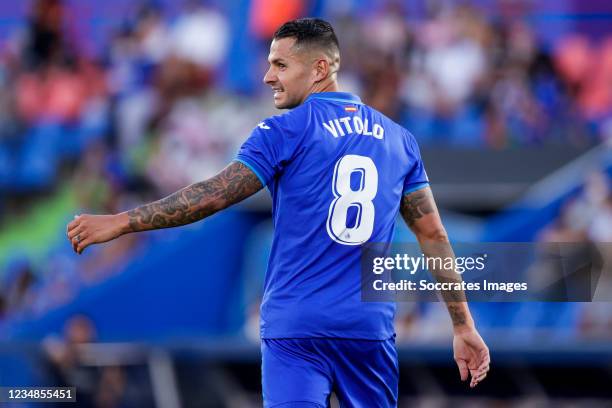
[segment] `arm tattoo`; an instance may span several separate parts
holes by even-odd
[[[424,188],[404,195],[401,202],[400,211],[406,223],[411,226],[420,218],[427,214],[434,212],[433,197],[430,188]]]
[[[207,180],[190,185],[167,197],[152,203],[143,205],[128,212],[130,230],[133,232],[154,229],[173,227],[195,222],[246,198],[263,188],[262,184],[256,175],[241,162],[232,162],[217,175]]]
[[[430,188],[425,188],[403,195],[400,207],[401,215],[409,227],[413,228],[419,219],[436,211],[434,200]],[[468,310],[464,303],[467,302],[465,294],[462,290],[443,290],[439,292],[446,305],[454,327],[459,327],[467,324],[470,318]],[[450,244],[445,234],[439,236],[443,239],[433,239],[421,242],[421,248],[426,257],[441,258],[455,258],[454,253]],[[461,283],[462,279],[453,269],[439,268],[434,268],[429,270],[437,282],[446,283]]]
[[[452,322],[453,326],[460,326],[465,325],[467,320],[465,312],[458,304],[447,303],[447,308],[449,312]]]

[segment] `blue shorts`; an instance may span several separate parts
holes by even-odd
[[[262,382],[264,407],[271,408],[328,407],[331,391],[335,392],[342,408],[358,408],[397,407],[399,369],[394,337],[383,341],[344,339],[311,338],[309,339],[262,339]]]

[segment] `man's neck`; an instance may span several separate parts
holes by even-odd
[[[310,91],[304,98],[301,103],[302,103],[312,94],[324,92],[337,92],[341,91],[336,80],[332,80],[325,83],[319,83],[314,85]]]
[[[336,80],[330,80],[328,81],[322,82],[314,85],[310,93],[309,94],[319,93],[324,92],[337,92],[341,91]]]

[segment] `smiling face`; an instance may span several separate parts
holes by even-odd
[[[317,82],[320,81],[320,75],[317,71],[317,61],[312,58],[309,52],[302,50],[298,47],[294,47],[295,42],[295,38],[290,37],[286,38],[276,39],[272,41],[268,58],[270,66],[262,80],[274,90],[274,103],[277,109],[291,109],[301,104],[311,92]]]

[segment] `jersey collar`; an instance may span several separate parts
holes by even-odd
[[[315,93],[311,94],[306,98],[305,102],[312,100],[323,100],[339,102],[344,103],[358,104],[362,104],[361,99],[357,96],[353,94],[345,92],[322,92],[320,93]]]

